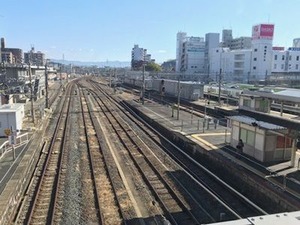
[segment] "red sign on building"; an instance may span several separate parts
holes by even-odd
[[[253,26],[252,31],[252,39],[266,39],[271,40],[273,39],[274,31],[274,24],[261,24]]]

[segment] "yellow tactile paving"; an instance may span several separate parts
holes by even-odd
[[[200,137],[203,136],[214,136],[218,135],[222,136],[220,135],[224,136],[226,134],[224,133],[207,133],[205,134],[194,134],[190,136],[193,138],[194,138],[207,146],[213,150],[219,149],[220,148],[216,146],[207,141]],[[230,135],[230,133],[227,133],[227,135]]]

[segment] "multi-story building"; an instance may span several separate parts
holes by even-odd
[[[300,47],[291,47],[286,50],[273,50],[272,69],[273,74],[277,73],[300,73]]]
[[[137,61],[144,60],[145,52],[148,50],[139,47],[139,45],[134,45],[134,48],[132,48],[132,52],[131,59],[133,61]]]
[[[251,37],[240,37],[238,38],[232,39],[230,44],[230,48],[231,50],[246,49],[251,49],[252,40]]]
[[[229,43],[240,43],[235,46],[232,44],[226,48],[219,47],[211,49],[210,54],[210,61],[209,65],[210,71],[210,79],[217,81],[221,78],[225,81],[230,82],[234,81],[239,82],[256,82],[264,79],[272,73],[272,53],[273,55],[272,43],[274,28],[274,24],[261,24],[253,26],[252,35],[251,48],[247,45],[241,45],[243,38],[233,39]],[[247,37],[243,40],[249,40],[244,43],[250,41]],[[223,47],[225,42],[223,37]]]
[[[40,66],[44,66],[46,62],[45,55],[45,54],[39,51],[37,52],[36,53],[33,47],[32,47],[30,51],[26,53],[24,53],[24,62],[27,64],[31,63],[31,65]]]
[[[208,78],[214,80],[215,76],[215,75],[212,71],[210,67],[210,63],[214,60],[213,59],[211,55],[210,56],[212,49],[217,48],[218,48],[220,44],[220,34],[218,33],[207,33],[205,36],[205,61],[206,73],[208,74]]]
[[[222,40],[221,47],[230,47],[232,39],[233,39],[232,34],[232,30],[230,29],[223,29],[222,32]]]
[[[3,38],[1,38],[1,55],[2,62],[10,64],[22,64],[23,62],[23,51],[21,49],[15,48],[6,48],[5,43],[5,39]],[[5,55],[2,56],[2,54],[3,54]]]
[[[188,37],[187,38],[186,33],[181,32],[177,33],[177,44],[176,65],[176,72],[184,72],[189,74],[194,73],[204,73],[205,69],[204,63],[204,59],[205,45],[204,38],[198,37]]]
[[[293,47],[300,47],[300,38],[295,38],[293,41]]]
[[[252,26],[252,37],[246,37],[232,38],[232,30],[222,30],[222,42],[219,43],[219,33],[209,33],[205,35],[204,62],[203,61],[203,38],[187,37],[187,33],[181,32],[177,32],[176,67],[176,72],[199,72],[208,75],[209,80],[219,81],[220,79],[224,82],[244,82],[255,83],[269,79],[271,81],[279,78],[282,80],[300,80],[300,38],[293,39],[293,46],[286,50],[282,47],[273,46],[274,24],[260,24]]]
[[[13,52],[7,52],[1,51],[1,60],[0,62],[2,62],[10,64],[15,64],[15,59],[12,53]]]
[[[249,81],[263,81],[265,80],[267,76],[271,75],[272,69],[272,58],[273,52],[272,45],[274,30],[274,24],[259,24],[252,27],[252,48],[251,69],[250,74]]]
[[[232,35],[232,30],[227,29],[223,29],[225,30],[222,30],[222,41],[220,46],[230,48],[230,50],[246,49],[250,49],[251,47],[251,41],[252,41],[251,37],[245,37],[233,38]]]
[[[224,48],[218,47],[220,48],[215,48],[210,51],[211,58],[210,65],[210,79],[217,81],[220,79],[224,81],[237,82],[245,82],[250,74],[250,64],[252,52],[251,49],[230,50],[229,48]]]
[[[139,45],[134,45],[131,52],[131,66],[132,70],[140,70],[142,68],[143,64],[144,63],[155,62],[155,60],[151,58],[151,54],[149,54],[147,53],[147,49],[141,48],[140,49]]]

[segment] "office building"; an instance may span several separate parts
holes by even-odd
[[[31,63],[31,65],[40,66],[45,66],[46,61],[45,56],[45,54],[39,51],[37,52],[36,53],[33,47],[32,47],[30,51],[26,53],[24,53],[24,62],[27,64]]]
[[[265,80],[267,76],[271,75],[272,69],[272,60],[273,50],[272,45],[274,30],[274,24],[259,24],[252,27],[252,52],[251,65],[250,78],[249,76],[250,81],[263,81]]]
[[[199,73],[204,73],[205,71],[205,60],[204,62],[205,45],[204,38],[198,37],[189,37],[183,32],[178,32],[177,35],[177,39],[176,60],[176,72],[183,72],[188,74]]]
[[[155,62],[155,60],[151,58],[151,54],[149,54],[147,53],[147,49],[141,48],[137,44],[132,48],[131,55],[131,66],[132,70],[141,70],[143,66],[144,63]]]
[[[3,63],[12,64],[22,64],[23,62],[23,51],[21,49],[15,48],[7,48],[5,44],[5,39],[3,38],[1,38],[1,57]],[[3,54],[5,55],[2,56],[2,54]]]

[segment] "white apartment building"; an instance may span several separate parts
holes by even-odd
[[[191,74],[192,73],[203,73],[205,68],[204,63],[204,59],[205,45],[204,38],[198,37],[187,37],[187,34],[183,32],[178,32],[177,35],[176,61],[176,72],[183,72]]]
[[[139,45],[134,45],[131,52],[131,68],[134,70],[138,70],[142,69],[144,61],[145,62],[155,62],[155,60],[153,59],[151,59],[151,54],[147,54],[147,49],[141,48],[140,49]]]
[[[132,48],[132,55],[131,60],[134,61],[143,61],[145,56],[145,54],[147,51],[148,50],[139,47],[139,45],[134,45],[134,48]]]
[[[272,72],[275,73],[299,73],[300,71],[300,47],[291,47],[284,51],[274,50],[273,51],[272,68]]]
[[[219,48],[212,49],[210,53],[211,57],[210,66],[210,72],[209,76],[212,80],[219,81],[221,74],[221,80],[228,82],[246,82],[250,74],[250,63],[252,55],[251,49],[232,50],[232,51],[228,48],[223,48],[219,47]]]
[[[274,24],[259,24],[252,27],[252,50],[251,69],[249,79],[249,81],[258,81],[265,80],[268,75],[271,75],[272,69],[272,58],[273,52],[272,45],[274,30]]]

